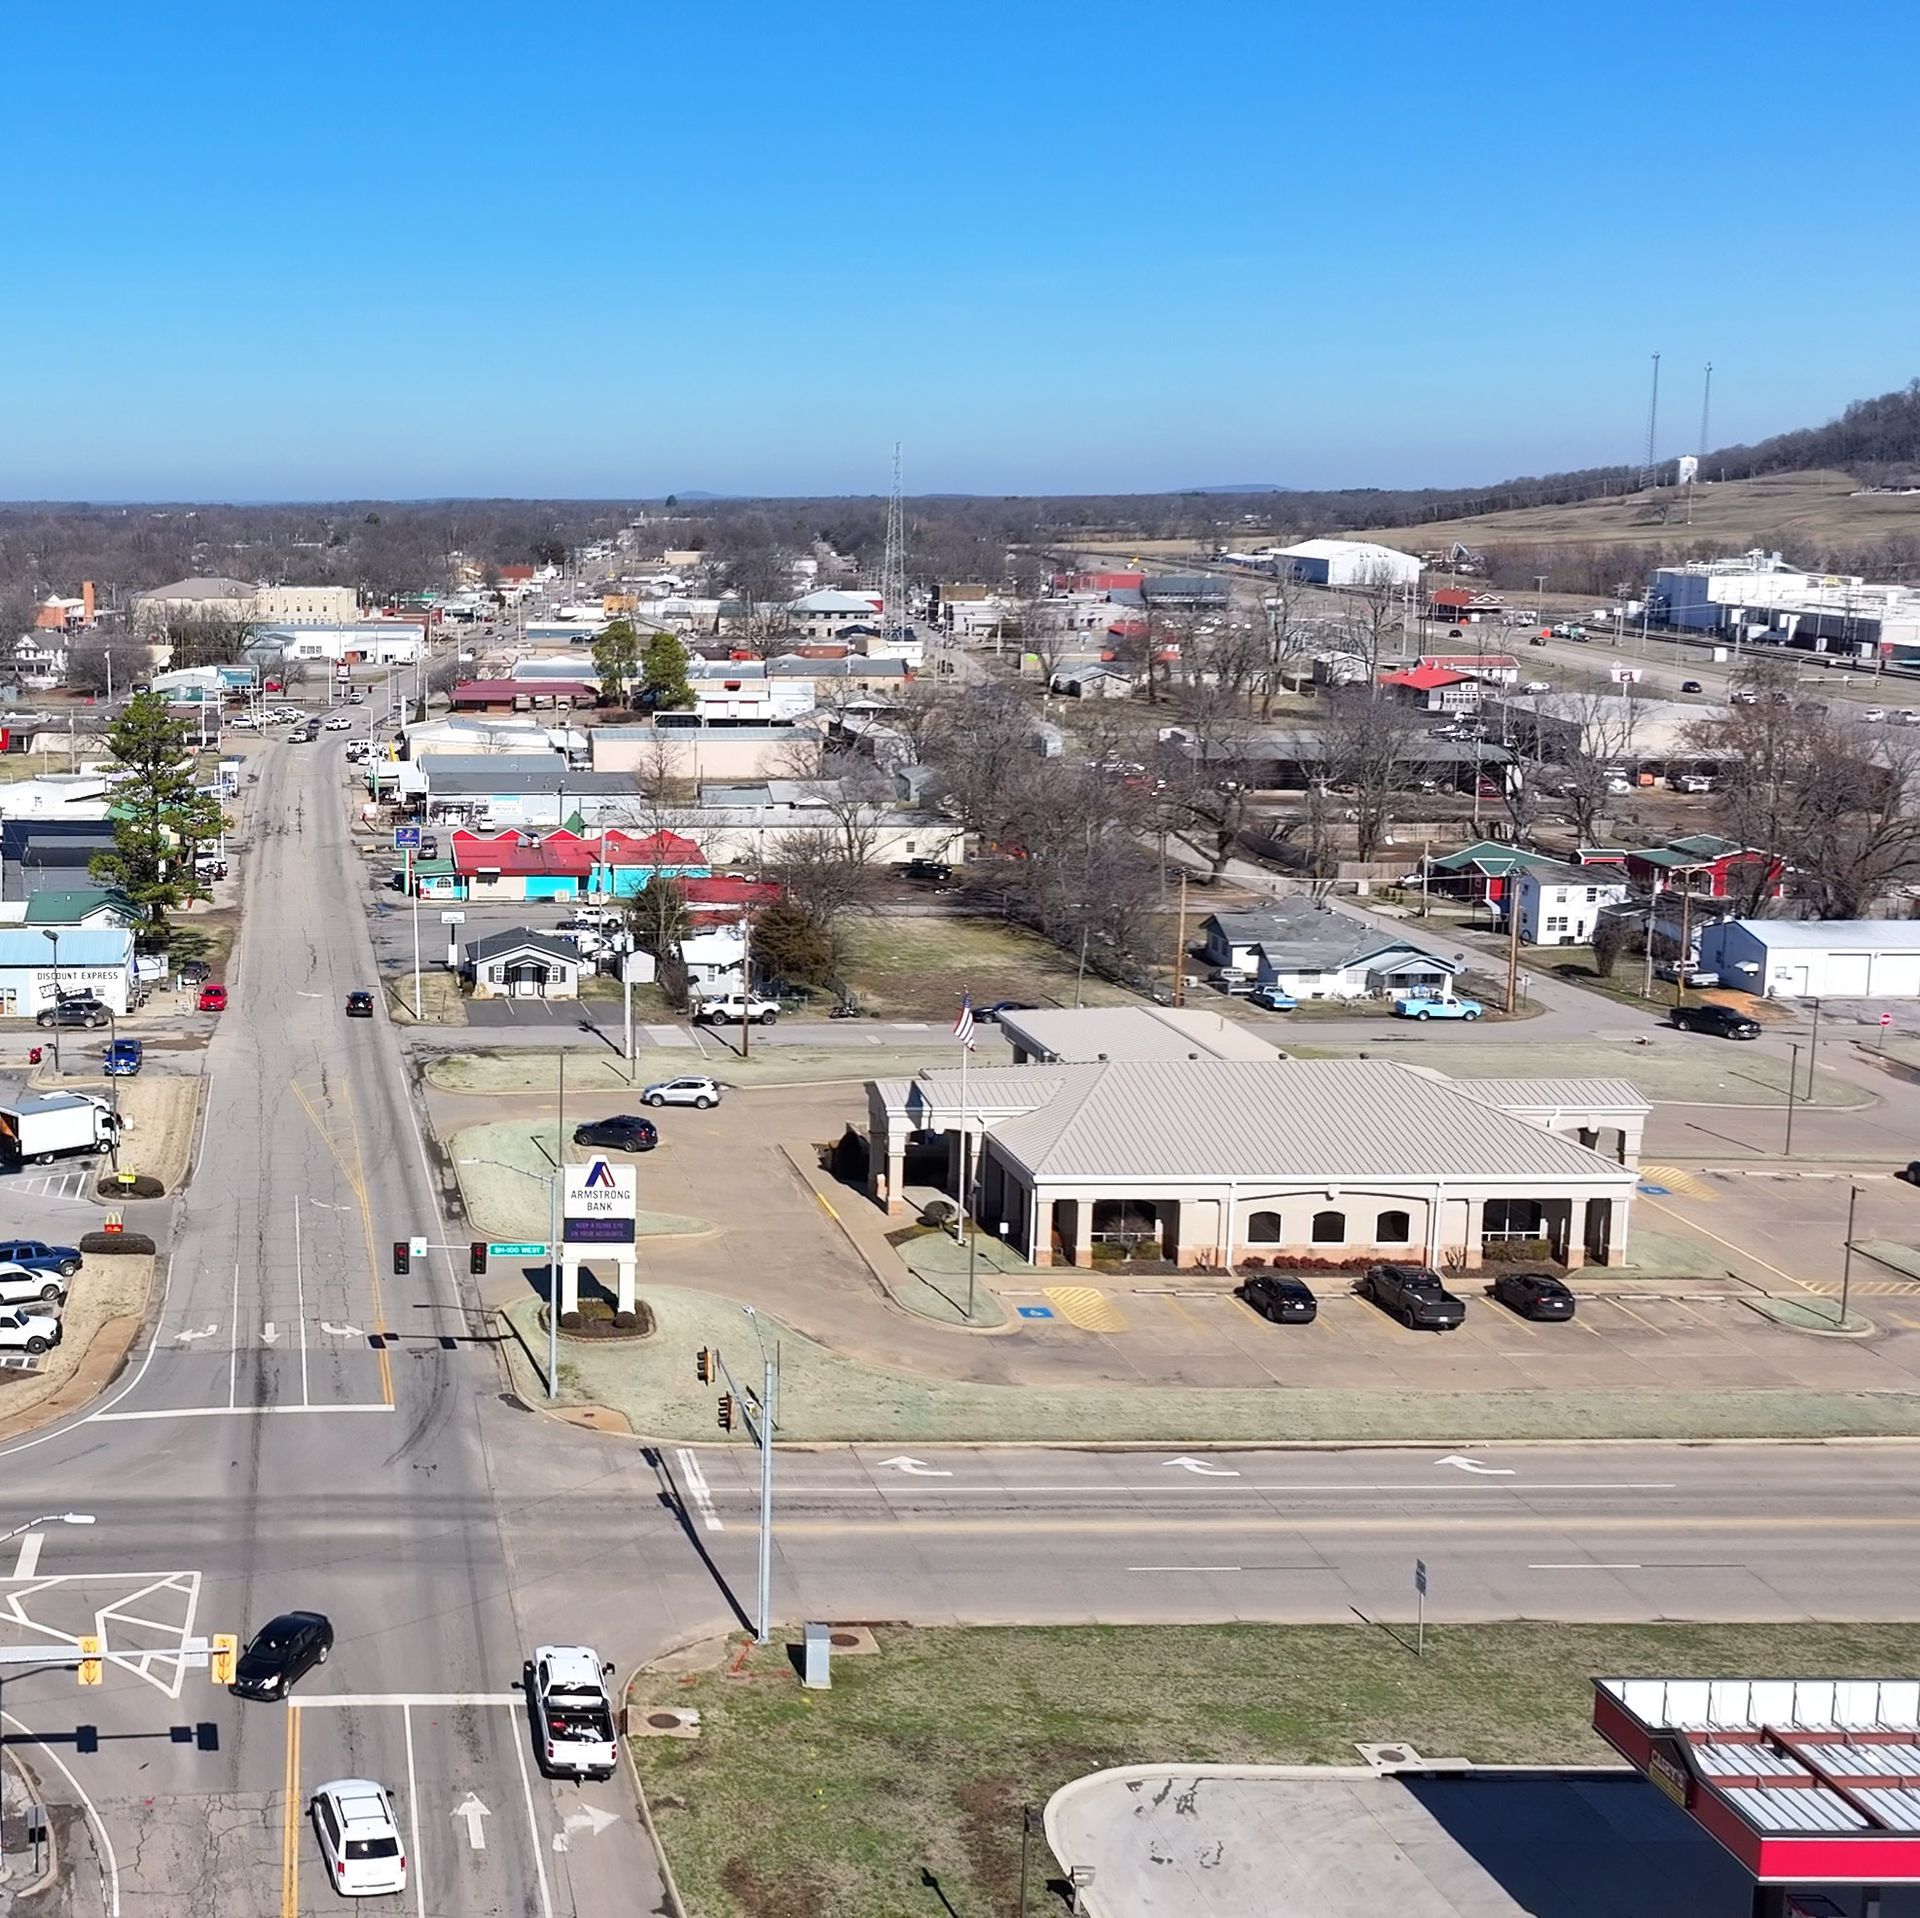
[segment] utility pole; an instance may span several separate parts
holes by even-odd
[[[750,1016],[751,980],[751,903],[743,903],[741,920],[743,945],[741,999],[741,1056],[744,1062],[750,1055],[750,1033],[752,1021]]]
[[[1177,1007],[1184,1004],[1184,968],[1186,956],[1186,936],[1188,893],[1188,877],[1184,869],[1181,876],[1172,990],[1172,1004]]]
[[[1674,1003],[1676,1007],[1684,1003],[1687,984],[1692,967],[1690,916],[1691,888],[1690,882],[1682,891],[1682,904],[1680,950],[1676,968]]]
[[[1506,1011],[1510,1016],[1516,1011],[1518,1000],[1519,914],[1519,870],[1516,866],[1503,889],[1503,901],[1509,922],[1508,963],[1506,994]]]
[[[1785,1156],[1791,1157],[1793,1141],[1793,1125],[1798,1079],[1798,1064],[1800,1048],[1796,1042],[1789,1042],[1791,1061],[1786,1104],[1785,1135],[1783,1151]]]

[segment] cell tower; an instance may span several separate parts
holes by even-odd
[[[1652,353],[1652,387],[1647,432],[1645,459],[1642,475],[1642,485],[1651,484],[1654,473],[1658,407],[1660,352]]]
[[[891,482],[886,528],[881,587],[883,598],[883,619],[886,630],[892,635],[903,638],[908,628],[900,442],[894,442]]]
[[[1698,453],[1703,461],[1709,447],[1710,402],[1711,398],[1712,362],[1705,365]]]

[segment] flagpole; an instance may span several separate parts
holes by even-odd
[[[971,1049],[970,1034],[961,1038],[961,1159],[959,1189],[961,1243],[971,1243],[972,1229],[968,1218],[967,1199],[970,1164],[970,1138],[968,1130],[968,1060]]]

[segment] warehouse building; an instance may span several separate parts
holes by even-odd
[[[1410,586],[1418,582],[1422,564],[1415,556],[1372,542],[1314,538],[1279,549],[1273,557],[1280,567],[1288,567],[1305,583],[1339,588],[1379,585]]]
[[[1920,998],[1920,920],[1782,921],[1734,919],[1705,927],[1699,937],[1700,966],[1717,974],[1722,983],[1768,998]]]

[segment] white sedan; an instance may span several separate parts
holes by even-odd
[[[337,714],[326,719],[323,723],[326,730],[337,731],[349,730],[353,723],[352,719],[344,714]]]

